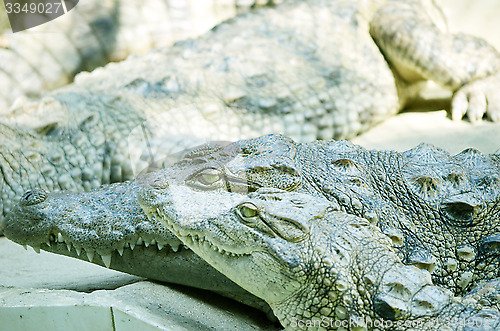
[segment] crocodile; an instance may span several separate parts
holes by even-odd
[[[489,281],[499,276],[498,217],[500,154],[485,155],[474,149],[466,150],[454,156],[432,145],[422,144],[404,153],[367,150],[346,141],[318,141],[301,144],[281,135],[269,135],[231,143],[211,143],[192,150],[179,161],[164,169],[142,175],[134,181],[107,185],[87,193],[48,193],[40,189],[28,191],[21,199],[6,222],[5,233],[8,238],[20,244],[86,260],[122,271],[158,280],[183,284],[223,292],[232,297],[240,297],[244,303],[247,297],[227,286],[227,280],[214,271],[208,271],[207,266],[190,251],[182,250],[182,263],[190,264],[181,268],[175,264],[175,254],[165,256],[162,250],[167,245],[176,249],[180,243],[175,241],[158,217],[154,217],[156,191],[172,185],[185,186],[195,191],[224,191],[244,195],[266,187],[301,193],[328,200],[344,213],[368,220],[376,225],[392,242],[398,258],[405,264],[414,266],[429,273],[433,283],[459,296],[467,294],[480,282]],[[202,282],[196,277],[178,277],[184,268],[196,268],[207,272],[207,282]],[[155,268],[144,268],[154,256]],[[174,266],[179,269],[168,272]],[[93,258],[97,253],[101,258]]]
[[[73,84],[49,93],[40,99],[26,100],[15,104],[0,123],[0,162],[1,224],[14,203],[26,190],[39,187],[48,191],[61,190],[87,191],[103,184],[131,179],[155,159],[162,159],[163,155],[211,140],[233,140],[251,138],[270,133],[283,133],[299,141],[347,137],[357,134],[396,112],[404,105],[406,91],[419,84],[417,77],[432,79],[455,92],[452,116],[460,119],[465,112],[471,121],[482,119],[484,112],[491,120],[497,120],[495,92],[499,77],[500,59],[496,50],[478,38],[442,32],[433,22],[419,1],[394,1],[290,0],[272,8],[267,7],[244,14],[219,25],[199,38],[186,41],[86,73],[78,74]]]
[[[268,302],[281,323],[288,330],[308,329],[319,330],[343,328],[389,330],[434,330],[438,329],[469,330],[499,329],[500,325],[500,311],[493,306],[484,306],[477,301],[454,297],[451,291],[433,285],[428,271],[403,264],[396,254],[392,240],[381,232],[379,228],[366,219],[354,216],[341,210],[339,204],[332,204],[327,199],[306,194],[266,188],[244,195],[225,191],[198,191],[183,185],[164,185],[161,189],[157,188],[154,195],[147,191],[148,199],[144,205],[153,217],[161,219],[177,237],[218,270],[252,293]],[[464,320],[471,325],[463,325]]]
[[[111,61],[120,61],[132,54],[136,55],[143,54],[153,48],[168,46],[177,41],[200,35],[219,23],[237,14],[259,6],[276,4],[278,1],[260,1],[216,0],[208,2],[149,0],[145,2],[128,1],[107,1],[88,0],[80,2],[64,15],[48,23],[15,33],[8,32],[9,26],[4,8],[0,4],[0,31],[4,32],[0,39],[0,112],[5,112],[19,96],[34,97],[47,90],[62,86],[72,81],[76,73],[83,71],[90,71]]]

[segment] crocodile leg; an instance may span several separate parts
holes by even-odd
[[[486,114],[491,120],[498,120],[500,116],[500,99],[497,92],[500,87],[500,55],[497,50],[480,38],[463,34],[451,34],[439,28],[429,11],[424,6],[422,1],[398,1],[390,0],[375,13],[370,23],[370,33],[394,69],[397,73],[397,77],[404,81],[400,86],[422,79],[431,80],[455,92],[452,104],[452,119],[461,119],[466,113],[471,122],[477,122]]]

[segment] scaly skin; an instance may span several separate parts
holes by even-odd
[[[378,48],[388,53],[392,63],[396,57],[414,71],[421,67],[419,76],[439,70],[444,75],[460,78],[447,86],[462,92],[479,84],[495,89],[496,83],[486,84],[480,79],[496,79],[495,73],[500,66],[500,58],[494,49],[476,39],[442,33],[419,13],[426,11],[419,3],[411,1],[369,1],[315,0],[304,2],[290,0],[275,8],[267,8],[241,16],[222,24],[199,39],[185,42],[78,76],[74,84],[51,93],[40,100],[18,104],[4,120],[0,165],[4,174],[0,178],[2,218],[7,214],[15,200],[27,189],[37,187],[50,191],[61,189],[88,190],[102,184],[130,179],[152,161],[160,159],[171,151],[193,146],[205,140],[232,140],[250,138],[269,133],[284,133],[299,141],[353,136],[399,110],[403,100],[399,99],[393,72]],[[440,52],[429,54],[422,47],[419,36],[406,26],[423,26],[430,45],[434,44]],[[482,97],[488,104],[480,110],[493,115],[498,108],[493,99]],[[389,32],[401,25],[401,38],[393,38]],[[448,45],[452,41],[461,45],[460,52]],[[18,135],[33,137],[25,141],[16,141]],[[30,151],[29,162],[25,160],[26,150]],[[457,59],[448,67],[448,58]],[[398,87],[408,84],[401,81]]]
[[[163,170],[145,175],[136,181],[107,186],[88,193],[73,194],[47,193],[37,190],[26,193],[6,223],[6,236],[17,243],[77,257],[76,249],[67,250],[66,244],[48,246],[44,244],[62,233],[62,240],[91,253],[96,252],[108,261],[111,255],[111,268],[156,279],[207,288],[205,284],[194,277],[177,277],[180,268],[172,272],[173,277],[167,279],[173,257],[158,254],[156,270],[146,275],[141,263],[147,259],[134,251],[134,258],[120,258],[119,250],[138,239],[150,243],[153,239],[161,244],[170,240],[164,227],[154,217],[148,221],[137,204],[139,187],[143,187],[139,200],[145,212],[151,215],[157,211],[154,203],[157,190],[169,185],[185,186],[196,191],[226,191],[243,194],[267,187],[300,192],[327,199],[345,213],[369,220],[391,239],[400,261],[429,272],[434,283],[459,295],[467,293],[481,281],[488,281],[498,277],[499,262],[497,249],[499,213],[498,206],[500,187],[498,182],[500,155],[486,155],[474,150],[467,150],[454,156],[432,146],[423,144],[404,153],[369,151],[345,141],[316,142],[299,144],[284,136],[270,135],[229,144],[211,144],[192,150],[177,163]],[[185,268],[196,268],[200,260],[192,259]],[[151,227],[149,231],[139,230],[139,225]],[[82,253],[79,257],[86,260],[86,254]],[[113,237],[107,232],[117,231]],[[215,281],[219,276],[212,272]],[[199,268],[207,268],[202,262]],[[128,227],[135,230],[122,231]]]
[[[288,330],[335,329],[341,326],[363,329],[392,330],[432,330],[448,328],[453,330],[494,329],[500,327],[500,312],[494,308],[481,305],[477,301],[454,298],[451,291],[433,285],[427,271],[403,264],[397,256],[391,240],[367,220],[339,211],[339,205],[331,205],[328,200],[310,195],[273,189],[261,189],[248,195],[219,191],[197,191],[185,186],[165,185],[154,190],[146,189],[147,200],[139,199],[149,217],[160,220],[180,239],[196,253],[225,275],[269,304],[280,321]],[[478,327],[467,327],[463,323],[481,322]],[[367,321],[374,321],[375,328]]]
[[[234,16],[238,12],[248,11],[251,5],[262,5],[267,3],[251,1],[242,6],[237,0],[216,0],[207,2],[150,0],[142,2],[132,1],[107,1],[88,0],[82,1],[65,15],[48,23],[17,33],[5,32],[0,38],[0,112],[5,112],[17,97],[22,96],[37,97],[42,91],[68,84],[79,71],[90,71],[111,61],[121,61],[131,54],[143,54],[153,48],[169,46],[177,41],[200,35],[222,21]],[[2,21],[0,31],[9,27],[5,27]]]

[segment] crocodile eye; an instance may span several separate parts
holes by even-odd
[[[254,217],[258,215],[258,208],[254,205],[250,203],[246,203],[242,205],[241,205],[239,209],[239,211],[242,217],[245,218],[250,218]]]
[[[221,190],[230,191],[226,182],[226,178],[225,174],[216,168],[206,168],[201,170],[194,173],[186,178],[185,183],[189,186],[195,189],[207,191],[208,190],[215,190],[219,189]]]
[[[198,174],[197,179],[200,184],[207,185],[211,185],[221,180],[221,176],[220,172],[214,169],[208,169]]]
[[[25,207],[25,206],[29,206],[41,203],[41,202],[45,201],[48,195],[44,190],[40,189],[34,189],[36,190],[31,190],[24,193],[19,202],[19,205]]]

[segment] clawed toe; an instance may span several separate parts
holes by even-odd
[[[453,120],[460,120],[466,115],[471,123],[476,123],[482,120],[485,114],[490,121],[496,122],[500,122],[500,73],[480,80],[474,81],[464,86],[454,94],[452,102],[452,110],[451,114]]]

